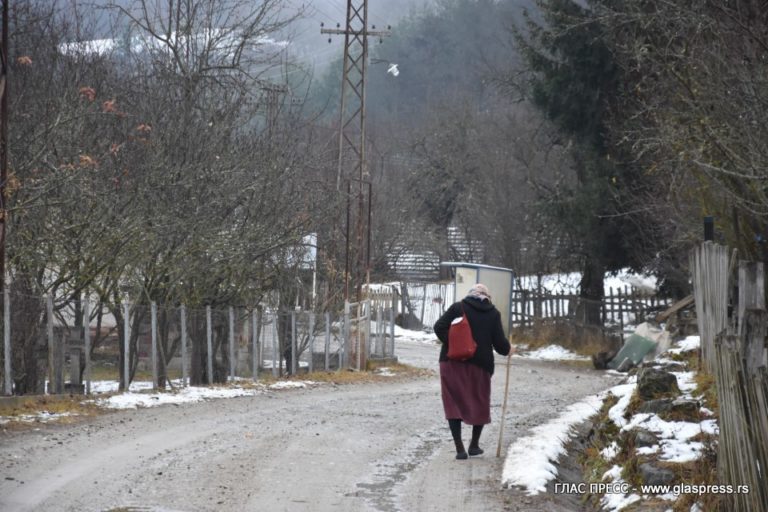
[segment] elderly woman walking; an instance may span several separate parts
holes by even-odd
[[[500,313],[491,302],[491,297],[486,286],[478,283],[474,285],[464,299],[451,305],[448,309],[434,325],[434,332],[442,343],[439,359],[442,396],[445,414],[456,446],[456,459],[467,459],[469,455],[479,455],[484,452],[479,446],[479,441],[484,425],[490,423],[490,409],[491,377],[494,372],[494,350],[502,355],[508,355],[511,348],[503,330]],[[464,314],[468,320],[477,348],[475,354],[470,358],[463,361],[448,358],[449,339],[448,334],[452,322]],[[471,441],[468,450],[465,450],[461,434],[461,421],[473,426]]]

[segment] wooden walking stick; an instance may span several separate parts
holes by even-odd
[[[506,371],[505,388],[500,425],[499,434],[499,438],[497,448],[496,457],[499,458],[501,453],[502,441],[506,411],[507,409],[507,403],[509,388],[509,382],[510,368],[511,358],[514,350],[510,347],[510,351],[507,357]]]

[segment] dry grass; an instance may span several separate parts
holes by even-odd
[[[100,362],[92,365],[92,370],[91,379],[95,381],[98,380],[106,380],[119,381],[119,369],[116,365],[107,363]],[[138,369],[134,377],[134,381],[152,381],[152,374],[151,369]],[[180,369],[176,370],[170,370],[167,372],[170,379],[181,379],[182,373]]]
[[[703,400],[707,408],[713,411],[715,415],[715,419],[719,417],[719,405],[715,380],[713,375],[709,374],[702,370],[695,375],[694,380],[696,384],[694,395],[699,396],[703,396]]]
[[[607,462],[600,453],[604,448],[611,444],[619,430],[615,423],[608,418],[608,411],[618,402],[618,398],[613,395],[609,395],[604,401],[599,412],[593,420],[594,427],[591,435],[590,444],[585,450],[579,461],[585,469],[585,477],[588,482],[600,482],[605,471],[609,469],[612,464]]]
[[[660,464],[676,473],[676,481],[683,484],[696,485],[718,485],[717,470],[717,453],[714,436],[707,436],[702,439],[705,445],[702,458],[698,460],[680,464]],[[711,511],[721,510],[723,496],[718,494],[707,493],[703,494],[682,494],[673,507],[674,512],[688,512],[697,501],[702,510]]]
[[[636,389],[635,389],[632,394],[628,405],[624,413],[624,418],[628,420],[637,412],[639,408],[644,402],[640,397]]]
[[[678,353],[668,354],[669,359],[680,363],[686,366],[690,370],[701,370],[701,366],[699,356],[699,352],[695,350]]]
[[[613,342],[605,338],[601,331],[576,325],[566,322],[539,322],[531,328],[517,328],[512,330],[510,337],[512,343],[525,344],[531,349],[535,349],[550,345],[556,344],[582,355],[590,356],[599,352],[610,350],[613,346]]]
[[[608,418],[608,411],[619,401],[616,396],[609,394],[603,403],[599,412],[592,420],[594,425],[589,444],[580,455],[578,461],[583,469],[584,478],[586,483],[595,483],[602,482],[603,474],[613,466],[613,461],[609,462],[602,456],[601,451],[612,443],[620,431],[613,421]],[[583,499],[597,509],[600,496],[586,495]]]
[[[54,415],[59,414],[68,414],[55,419],[56,423],[74,423],[105,412],[90,401],[85,401],[83,396],[67,395],[60,396],[45,396],[15,397],[11,400],[0,400],[0,416],[11,421],[2,426],[8,430],[25,430],[39,425],[38,421],[28,419],[39,415],[44,412]]]
[[[317,371],[310,373],[301,373],[295,376],[284,377],[279,380],[286,380],[311,381],[338,384],[348,384],[401,381],[418,378],[434,377],[435,373],[430,370],[414,367],[400,363],[390,363],[386,364],[377,362],[368,361],[368,371],[345,370],[339,371]],[[273,383],[278,380],[270,376],[259,380],[266,383]],[[375,372],[381,368],[387,368],[389,373],[395,375],[387,375]]]

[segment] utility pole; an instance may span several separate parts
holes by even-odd
[[[345,147],[350,149],[354,157],[354,168],[358,171],[359,179],[366,179],[365,146],[365,92],[368,55],[368,37],[382,37],[390,35],[390,26],[385,30],[375,30],[375,25],[368,29],[368,0],[347,0],[346,19],[345,28],[321,28],[321,34],[336,35],[344,35],[344,50],[340,116],[339,143],[339,155],[336,184],[337,190],[341,190],[344,161]]]
[[[2,0],[2,33],[0,37],[0,60],[0,183],[0,296],[6,287],[5,277],[6,265],[6,242],[8,223],[7,215],[6,192],[8,165],[8,60],[9,32],[8,25],[10,0]]]
[[[321,28],[321,33],[331,35],[344,35],[344,50],[339,127],[338,160],[336,183],[337,191],[342,192],[342,182],[352,178],[358,184],[357,241],[357,267],[354,273],[358,303],[361,298],[362,272],[367,260],[363,247],[363,234],[365,230],[365,198],[366,184],[370,182],[366,159],[365,136],[366,102],[366,74],[368,62],[368,37],[384,37],[390,35],[390,26],[385,30],[376,30],[375,25],[368,29],[368,0],[347,0],[346,24],[343,30],[337,23],[337,28]],[[350,176],[345,179],[344,170],[348,155]],[[348,286],[345,286],[345,300],[348,300]],[[370,203],[371,195],[369,190],[367,201]]]
[[[3,299],[4,327],[3,331],[4,361],[4,394],[12,394],[10,332],[10,313],[9,299],[10,295],[7,289],[6,274],[6,241],[8,225],[6,197],[6,189],[8,165],[8,89],[9,27],[9,4],[11,0],[2,0],[2,15],[0,41],[0,175],[0,295]]]
[[[357,241],[357,254],[354,277],[358,307],[357,317],[361,317],[363,270],[369,277],[369,257],[364,250],[363,237],[366,221],[364,217],[366,184],[368,190],[367,199],[369,212],[367,221],[368,231],[368,252],[370,252],[370,225],[371,189],[366,160],[365,135],[366,103],[366,75],[368,60],[368,37],[382,37],[390,35],[389,27],[385,30],[376,30],[375,26],[368,27],[368,0],[347,0],[345,28],[326,29],[321,23],[321,34],[344,35],[344,51],[339,124],[338,163],[336,181],[336,190],[342,192],[342,182],[347,181],[347,228],[345,276],[345,301],[349,301],[349,225],[351,209],[351,185],[353,181],[357,184],[358,209],[356,227]],[[366,350],[361,344],[359,363],[361,368],[365,368]],[[344,176],[345,155],[349,155],[350,176]]]

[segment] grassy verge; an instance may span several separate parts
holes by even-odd
[[[309,373],[300,373],[294,376],[287,376],[276,378],[269,374],[259,381],[268,385],[282,380],[293,381],[308,381],[330,383],[339,385],[378,382],[388,382],[430,377],[436,374],[431,370],[414,367],[400,363],[384,363],[369,361],[367,371],[346,370],[338,371],[316,371]]]
[[[89,417],[96,416],[106,412],[90,401],[85,401],[83,396],[62,395],[48,396],[13,397],[9,399],[0,401],[0,417],[10,421],[1,426],[5,430],[24,430],[35,426],[45,421],[44,414],[51,415],[56,415],[56,423],[73,423]]]
[[[609,350],[614,342],[605,339],[601,331],[587,328],[581,328],[565,322],[540,322],[532,327],[523,329],[519,328],[513,329],[510,336],[511,342],[515,344],[525,344],[532,350],[555,344],[559,345],[581,355],[590,356],[599,352]]]
[[[658,453],[638,455],[635,445],[635,435],[632,431],[623,433],[608,417],[608,411],[618,400],[610,394],[597,416],[593,418],[595,426],[590,442],[580,461],[587,483],[600,482],[606,471],[615,465],[621,466],[621,478],[637,489],[644,483],[640,470],[641,464],[650,463],[657,467],[671,471],[674,475],[671,486],[678,485],[713,486],[718,484],[717,475],[717,437],[703,432],[690,439],[703,444],[702,456],[695,461],[678,463],[661,460]],[[656,496],[646,496],[640,501],[621,509],[626,511],[671,510],[675,512],[688,512],[695,503],[702,510],[722,510],[722,496],[715,494],[687,494],[683,493],[673,503]],[[716,389],[713,377],[703,371],[698,371],[694,377],[696,388],[692,395],[717,416],[718,408]],[[699,362],[696,351],[669,356],[687,368],[699,368]],[[634,391],[624,415],[626,420],[637,413],[639,406],[644,403]],[[660,414],[665,421],[691,421],[688,417]],[[585,500],[598,509],[601,496],[586,496]],[[609,446],[616,455],[608,462],[601,452]]]

